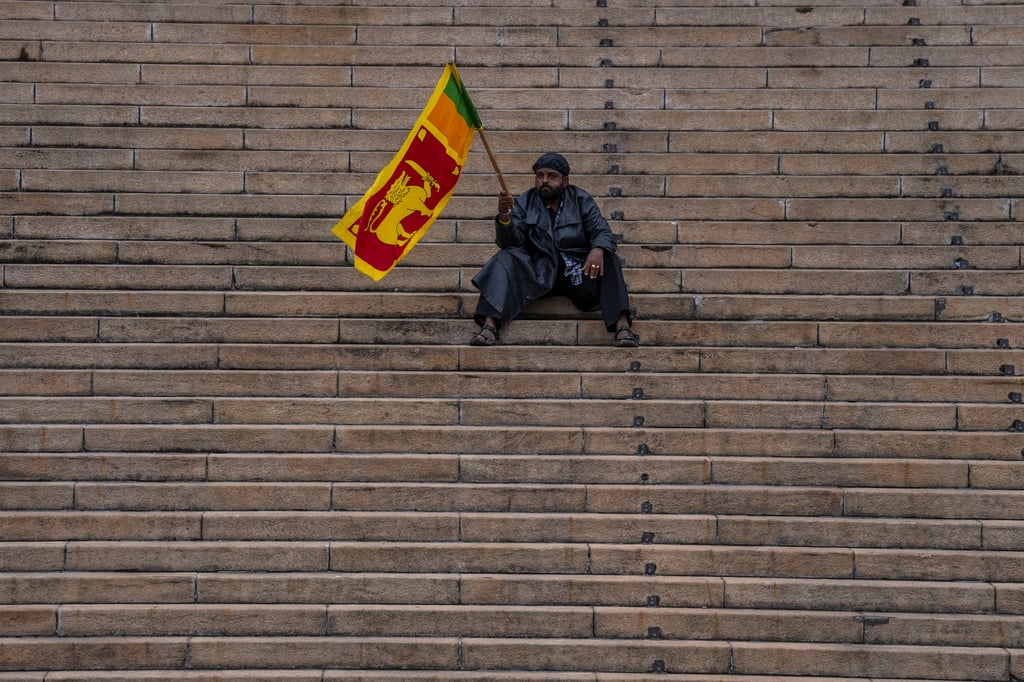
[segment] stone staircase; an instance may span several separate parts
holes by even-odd
[[[838,680],[1024,680],[1024,297],[1022,197],[1024,158],[1024,5],[982,0],[870,0],[806,4],[791,0],[488,0],[116,2],[0,0],[0,682],[340,682],[456,680],[487,682],[834,682]],[[479,141],[453,198],[426,238],[379,284],[359,273],[330,229],[399,147],[447,61],[457,61],[510,186],[525,190],[540,152],[562,150],[573,164],[573,181],[593,193],[619,236],[643,346],[615,349],[599,318],[547,299],[504,328],[500,347],[472,348],[473,275],[494,250],[492,221],[499,185]]]

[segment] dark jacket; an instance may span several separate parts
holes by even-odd
[[[559,254],[564,253],[579,262],[584,261],[592,248],[599,247],[610,253],[616,252],[616,245],[612,232],[592,196],[578,187],[569,184],[565,189],[560,210],[552,225],[552,215],[533,188],[515,198],[511,215],[511,225],[505,226],[495,221],[496,243],[501,249],[485,264],[472,281],[482,295],[500,314],[501,319],[507,321],[515,318],[526,304],[547,294],[554,286],[558,270],[565,267]]]

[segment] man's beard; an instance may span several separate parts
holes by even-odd
[[[556,188],[544,185],[538,189],[538,194],[543,201],[548,202],[556,199],[560,199],[565,188],[559,187]]]

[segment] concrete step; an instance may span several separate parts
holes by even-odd
[[[692,472],[688,480],[678,475],[673,482],[654,481],[647,467],[620,482],[560,483],[551,475],[536,475],[537,483],[506,483],[477,476],[479,482],[390,483],[378,482],[203,482],[149,483],[83,482],[74,486],[75,498],[72,502],[72,484],[57,482],[13,482],[1,484],[7,496],[3,510],[91,510],[140,512],[123,518],[110,514],[93,514],[98,523],[105,521],[115,530],[122,523],[141,532],[195,533],[196,517],[157,514],[147,518],[145,512],[219,510],[243,512],[302,510],[310,512],[334,510],[383,512],[391,510],[446,512],[467,511],[496,512],[703,514],[753,514],[752,505],[765,504],[767,514],[837,517],[839,501],[845,501],[850,516],[1015,519],[1021,514],[1010,493],[997,487],[966,490],[966,463],[930,464],[902,462],[910,480],[905,488],[893,486],[900,462],[881,468],[890,475],[865,471],[871,463],[842,460],[836,466],[846,474],[828,482],[820,472],[782,483],[788,465],[798,469],[798,461],[682,461]],[[354,533],[371,519],[326,513],[308,516],[309,521],[352,523]],[[16,515],[7,522],[28,525],[59,522],[39,515]],[[869,500],[893,512],[888,514],[870,510]],[[1003,504],[1002,509],[985,511],[985,503]],[[408,519],[400,515],[394,519],[400,531]],[[762,473],[769,466],[782,470],[778,475]],[[105,532],[100,526],[73,532]],[[716,474],[713,480],[706,472],[713,466]],[[673,495],[686,495],[686,501],[672,499]],[[444,496],[447,489],[451,498],[446,505]],[[965,504],[963,497],[978,500]],[[382,526],[378,532],[392,532]]]
[[[435,320],[350,319],[341,324],[330,319],[275,317],[214,318],[181,316],[136,318],[118,317],[33,315],[10,317],[12,324],[0,331],[0,340],[27,342],[197,343],[323,343],[366,344],[392,337],[426,345],[462,342],[472,328],[465,321]],[[1015,349],[1024,345],[1024,327],[1015,323],[959,322],[955,321],[906,323],[882,321],[867,322],[785,321],[644,320],[644,333],[651,343],[699,346],[879,348],[938,348]],[[502,341],[520,344],[541,341],[554,342],[558,334],[571,337],[581,333],[582,323],[567,319],[559,324],[505,325],[519,334],[502,334]],[[529,319],[564,308],[567,302],[552,300],[531,308],[523,319]],[[594,315],[584,315],[582,319],[593,319]]]
[[[1019,181],[1016,177],[953,177],[877,175],[788,175],[784,178],[755,175],[709,175],[697,177],[679,174],[645,179],[652,187],[644,187],[639,180],[614,178],[606,193],[612,197],[716,198],[720,197],[769,198],[782,196],[790,198],[885,198],[928,199],[953,194],[964,201],[1005,196],[1018,189]],[[241,173],[232,171],[108,170],[75,170],[48,168],[23,171],[21,182],[24,188],[43,193],[68,193],[73,190],[94,193],[165,193],[169,189],[177,189],[184,194],[223,194],[227,200],[243,192],[285,201],[288,195],[308,196],[311,191],[333,196],[362,194],[372,184],[373,178],[356,174],[300,173],[294,171]],[[460,183],[460,194],[452,203],[452,210],[464,215],[470,213],[468,195],[491,195],[495,179],[484,176],[468,176],[468,181]],[[605,194],[602,188],[608,178],[583,178],[579,184],[590,189],[600,200]],[[986,253],[982,247],[964,247],[968,253]],[[133,244],[133,250],[162,245]],[[625,202],[605,198],[603,203],[620,205]],[[630,211],[631,220],[649,217]],[[630,231],[632,238],[642,235],[641,231]],[[126,253],[125,262],[133,262],[133,257]],[[1010,217],[991,214],[996,219]]]
[[[70,638],[84,667],[124,668],[129,667],[173,667],[172,658],[190,653],[195,668],[265,668],[278,650],[282,663],[305,669],[331,666],[366,667],[366,646],[374,653],[376,667],[391,668],[409,665],[422,669],[573,671],[585,666],[599,671],[649,673],[652,669],[677,672],[725,674],[733,665],[740,674],[793,674],[796,668],[786,648],[768,643],[687,642],[660,640],[568,639],[523,639],[514,641],[488,638],[465,638],[460,650],[456,638],[335,638],[301,637],[267,638],[263,647],[256,647],[251,638],[198,637],[187,642],[181,638],[149,638],[116,640],[112,638]],[[823,643],[800,645],[814,654],[815,665],[808,671],[819,676],[853,674],[859,677],[879,677],[872,672],[901,669],[921,678],[1004,680],[1010,659],[1005,650],[996,648],[955,648],[947,652],[943,648]],[[10,667],[46,659],[49,667],[66,667],[70,661],[56,640],[8,638],[4,640]]]
[[[947,581],[972,580],[1022,583],[1019,551],[858,548],[748,546],[583,544],[579,543],[393,542],[147,541],[73,541],[65,543],[0,542],[0,558],[8,571],[135,571],[152,573],[250,570],[273,573],[305,571],[448,573],[596,574],[629,576],[674,575],[807,579]]]
[[[374,574],[297,573],[227,574],[202,572],[196,576],[201,603],[331,603],[333,594],[351,604],[423,604],[648,606],[709,608],[729,605],[736,608],[817,610],[899,611],[929,613],[994,613],[997,593],[1001,612],[1020,615],[1020,585],[1000,584],[995,592],[987,582],[883,579],[878,580],[704,576],[646,575],[640,580],[635,575],[423,574],[386,574],[367,584],[366,580]],[[103,603],[103,594],[116,594],[115,589],[125,591],[127,602],[141,603],[159,588],[185,587],[174,575],[127,579],[124,573],[67,573],[55,577],[15,574],[8,587],[11,603],[53,603],[44,590],[55,596],[86,585],[92,588],[79,603]]]
[[[931,348],[755,348],[678,345],[660,346],[656,344],[629,349],[613,348],[610,337],[600,321],[579,324],[587,336],[578,340],[592,345],[573,345],[578,339],[561,337],[565,346],[508,345],[495,348],[471,347],[467,345],[403,346],[382,347],[374,344],[250,344],[188,343],[158,345],[138,343],[2,343],[4,369],[174,369],[287,370],[326,371],[353,367],[365,371],[377,368],[398,371],[531,372],[564,370],[568,360],[586,360],[586,366],[597,372],[632,370],[675,372],[684,371],[803,374],[854,374],[877,375],[881,370],[910,375],[948,374],[961,375],[1013,375],[1008,368],[1021,360],[1018,350],[947,350]],[[535,324],[527,321],[516,321],[516,330]],[[466,320],[459,325],[472,332],[472,323]],[[643,335],[642,322],[636,328]]]
[[[768,268],[882,270],[945,270],[973,268],[983,270],[1013,270],[1020,266],[1020,248],[1016,246],[917,246],[767,245],[761,246],[701,245],[684,248],[676,245],[625,245],[617,249],[620,256],[631,268],[710,268],[733,267],[743,269]],[[342,247],[339,242],[336,252],[318,243],[280,243],[141,241],[118,242],[117,261],[124,264],[269,265],[337,265]],[[7,261],[33,263],[60,262],[109,264],[114,262],[114,243],[92,240],[83,242],[18,239],[0,243],[10,252]],[[409,253],[410,265],[452,267],[484,262],[497,250],[493,244],[425,244]],[[487,201],[491,199],[473,199],[468,201]],[[649,219],[643,215],[632,219]],[[50,252],[43,248],[58,249]]]
[[[305,682],[354,682],[421,681],[443,679],[478,682],[630,682],[715,682],[721,678],[716,675],[656,672],[640,673],[577,673],[562,671],[516,671],[512,672],[435,670],[421,671],[397,670],[379,670],[372,672],[327,669],[302,671],[284,670],[238,670],[210,672],[161,670],[155,671],[105,671],[100,673],[85,671],[49,673],[48,677],[66,682],[93,682],[100,680],[119,682],[125,680],[179,680],[195,682],[245,681],[250,682],[294,681]],[[40,682],[42,673],[10,673],[3,679],[17,682]],[[843,677],[801,676],[801,682],[839,682]],[[748,682],[774,682],[779,676],[743,675],[742,679]],[[895,682],[891,677],[887,682]]]
[[[365,171],[345,173],[342,177],[318,167],[288,167],[288,157],[212,151],[203,161],[211,169],[185,172],[176,167],[175,159],[187,160],[181,153],[148,153],[143,169],[131,169],[123,153],[115,151],[84,150],[67,158],[57,156],[54,148],[30,157],[22,148],[7,149],[0,160],[29,166],[22,176],[26,187],[38,191],[60,192],[75,189],[82,191],[165,192],[172,187],[182,192],[232,193],[242,191],[241,184],[255,194],[307,194],[313,189],[334,194],[359,194],[372,184],[374,176],[367,158]],[[610,184],[627,196],[647,195],[664,196],[703,196],[702,190],[717,192],[717,187],[732,184],[734,175],[721,175],[727,168],[717,167],[717,175],[694,175],[686,170],[702,168],[696,159],[690,159],[685,167],[664,170],[667,177],[638,175],[609,177],[603,162],[592,175],[584,169],[605,159],[588,160],[581,153],[576,183],[589,188],[597,198],[606,196],[602,187]],[[816,196],[830,191],[856,197],[872,190],[888,196],[899,195],[895,176],[901,168],[905,174],[926,176],[935,171],[925,158],[911,158],[885,166],[875,166],[873,172],[851,166],[823,174],[818,166],[808,175],[790,175],[787,190],[803,196]],[[637,110],[627,113],[646,130],[667,126],[719,130],[723,127],[760,130],[766,121],[749,113],[743,119],[724,111],[715,127],[702,128],[701,120],[690,120],[686,112],[655,112]],[[458,197],[494,194],[494,178],[471,161],[468,172],[458,186]],[[411,110],[382,110],[376,116],[363,115],[365,125],[399,131],[406,129],[418,112]],[[772,186],[766,154],[761,165],[736,166],[748,183],[744,195],[759,196]],[[971,178],[945,178],[944,183],[956,185],[965,196],[999,186],[999,177],[972,185]],[[601,127],[618,116],[606,113],[596,120],[577,115],[572,126],[584,133]],[[490,117],[506,119],[508,127],[522,126],[530,110],[496,112]],[[509,181],[517,185],[529,185],[529,176],[511,171]],[[923,195],[935,189],[926,183],[934,178],[914,178]],[[312,128],[308,119],[293,113],[295,127]],[[102,169],[83,169],[84,162],[91,159],[102,165]],[[996,162],[988,155],[978,155],[977,164],[986,161],[989,168]],[[258,167],[231,167],[246,160],[257,162]],[[890,115],[893,125],[910,114]],[[667,188],[665,179],[684,179]],[[279,114],[272,120],[279,124],[287,121]],[[230,120],[210,121],[223,127]],[[210,116],[223,109],[214,109],[205,113]],[[234,115],[224,109],[225,120]],[[912,127],[915,131],[921,127],[919,120]],[[959,162],[966,165],[970,156]],[[371,133],[363,133],[368,141]]]
[[[448,293],[409,293],[385,295],[371,292],[330,293],[256,292],[243,293],[197,292],[141,292],[74,292],[10,290],[2,297],[12,313],[32,315],[56,312],[58,299],[73,307],[69,312],[110,315],[138,314],[140,302],[148,306],[145,314],[211,314],[227,306],[230,317],[262,317],[271,316],[364,317],[367,310],[375,310],[380,317],[414,318],[416,309],[430,317],[464,317],[475,307],[477,295]],[[826,299],[815,295],[639,293],[631,297],[644,319],[793,320],[996,321],[1021,319],[1017,297],[978,297],[962,295],[948,299],[924,296],[836,296]],[[573,319],[596,319],[596,313],[581,313],[565,299],[553,298],[534,302],[522,317],[569,317]],[[654,279],[662,290],[668,288],[665,275]],[[678,274],[669,271],[667,281],[678,280]],[[972,278],[964,277],[968,287]]]
[[[426,453],[458,455],[506,453],[513,456],[545,453],[615,455],[630,452],[642,455],[682,455],[773,456],[784,455],[856,457],[892,457],[1013,461],[1019,457],[1020,435],[1016,428],[1002,432],[932,431],[769,429],[625,429],[553,427],[445,427],[359,426],[147,425],[0,425],[0,442],[9,452],[79,452],[84,447],[93,452],[126,453],[143,451],[172,454],[245,452],[294,454],[363,453],[395,454]]]
[[[685,297],[689,294],[725,295],[729,294],[867,296],[897,296],[902,295],[956,297],[991,296],[1019,296],[1024,284],[1015,270],[902,270],[894,267],[866,270],[723,268],[711,262],[710,267],[694,266],[625,269],[625,276],[632,294],[661,310],[663,316],[673,310],[667,301],[646,294],[672,294]],[[281,266],[93,265],[16,264],[6,267],[13,290],[8,296],[13,301],[46,301],[46,295],[31,290],[74,289],[80,291],[64,293],[84,298],[89,290],[104,290],[113,302],[124,290],[143,291],[176,288],[182,291],[232,291],[232,280],[237,291],[331,291],[342,285],[350,293],[379,290],[367,277],[357,281],[353,272],[318,266],[287,267]],[[476,293],[470,282],[479,267],[434,267],[413,265],[393,271],[394,281],[406,292],[443,293],[457,291]],[[984,305],[986,299],[971,299],[977,304]],[[187,269],[195,273],[185,281]],[[158,306],[153,313],[168,312]],[[37,308],[25,307],[26,312],[35,312]]]
[[[886,622],[872,622],[872,615],[853,612],[757,610],[749,609],[697,609],[549,606],[411,606],[233,605],[141,605],[83,605],[62,607],[58,628],[55,606],[0,607],[0,613],[6,614],[3,636],[41,636],[92,637],[114,633],[126,636],[313,636],[325,631],[329,636],[372,637],[382,631],[405,637],[442,637],[457,628],[469,637],[582,638],[596,637],[613,640],[703,640],[874,643],[888,630],[894,635],[890,642],[906,645],[976,646],[1002,638],[1008,647],[1020,637],[1021,619],[1004,615],[955,615],[895,614],[877,618]]]
[[[46,499],[62,510],[72,503],[69,480],[161,482],[166,486],[169,481],[217,482],[248,481],[283,482],[345,481],[350,482],[453,482],[461,480],[468,484],[497,484],[512,481],[541,484],[630,484],[647,482],[662,485],[681,485],[712,481],[711,465],[715,482],[758,484],[799,483],[821,485],[831,482],[826,473],[829,463],[843,473],[842,484],[891,488],[900,467],[914,474],[915,487],[967,487],[961,480],[968,474],[971,488],[992,490],[1013,489],[1021,479],[1011,460],[950,459],[948,463],[911,457],[901,460],[803,458],[797,459],[729,456],[587,455],[502,455],[290,454],[216,454],[90,453],[54,454],[7,452],[0,465],[8,495],[22,489],[22,500],[49,489]],[[18,482],[36,482],[19,488]],[[59,483],[48,488],[43,482]],[[770,474],[777,467],[779,475]]]
[[[157,315],[208,316],[224,314],[227,304],[229,317],[349,317],[363,320],[368,310],[376,310],[381,318],[414,318],[418,312],[429,319],[467,317],[475,307],[476,294],[416,293],[387,295],[371,292],[251,292],[195,291],[70,291],[21,289],[0,291],[0,301],[13,316],[53,315],[63,307],[70,315]],[[630,297],[642,320],[700,320],[797,321],[1016,321],[1024,319],[1024,312],[1018,296],[900,296],[840,295],[827,298],[810,294],[638,294]],[[596,321],[597,313],[582,313],[564,299],[552,298],[533,303],[522,318],[555,317]]]
[[[4,511],[0,516],[5,539],[12,542],[95,541],[201,541],[319,540],[354,541],[509,542],[513,543],[584,542],[595,544],[635,543],[640,538],[645,544],[696,543],[749,546],[762,542],[780,547],[834,547],[840,545],[863,548],[940,548],[950,550],[982,550],[982,535],[993,538],[985,546],[1009,550],[1022,550],[1021,543],[1004,542],[1020,524],[947,519],[937,520],[896,519],[729,516],[615,514],[611,513],[381,512],[215,511],[202,512],[96,512],[85,509],[78,511]]]
[[[434,371],[293,370],[289,371],[80,369],[76,370],[0,369],[0,396],[159,396],[188,398],[232,396],[266,397],[433,398],[526,398],[738,401],[742,400],[925,403],[983,404],[1011,407],[1020,382],[1011,373],[998,376],[974,376],[761,374],[684,372],[618,372],[580,371],[508,372],[492,371],[439,373]]]
[[[923,403],[780,401],[738,401],[587,399],[519,399],[512,403],[506,398],[421,399],[417,398],[180,398],[34,397],[30,398],[0,398],[0,424],[67,424],[82,420],[98,425],[142,424],[287,425],[343,424],[348,425],[417,425],[555,427],[570,423],[583,427],[709,428],[919,430],[1004,431],[1015,430],[1014,423],[1022,414],[1019,405],[959,405],[943,403]]]

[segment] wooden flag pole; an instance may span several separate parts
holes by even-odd
[[[478,128],[477,131],[484,145],[492,165],[496,173],[502,189],[505,194],[509,194],[509,191],[499,167],[485,136],[482,128]]]

